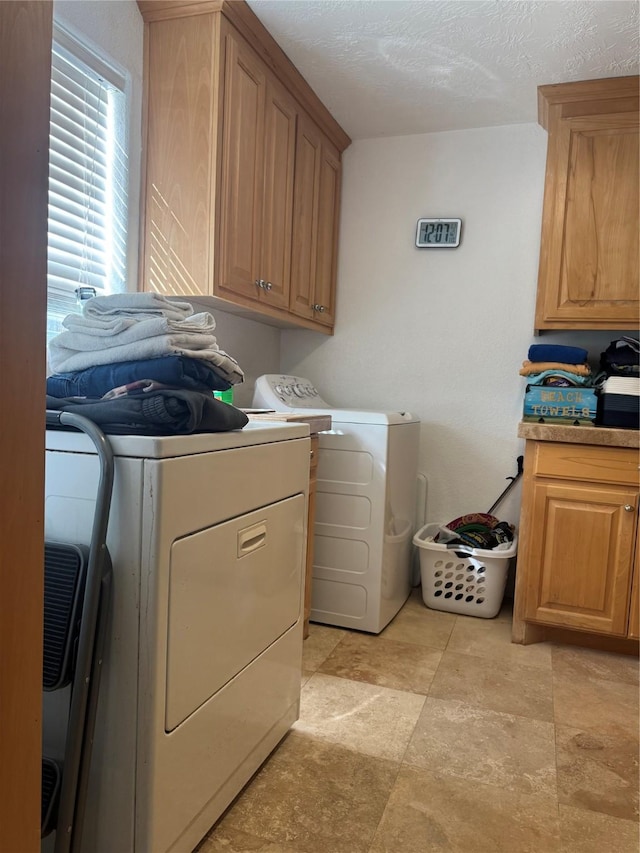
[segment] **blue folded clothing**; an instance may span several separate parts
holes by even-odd
[[[77,372],[50,375],[46,381],[46,393],[51,396],[60,398],[73,397],[88,397],[99,398],[114,388],[139,380],[153,380],[169,386],[204,392],[228,390],[232,385],[205,361],[188,357],[171,356],[93,366]]]
[[[577,347],[552,344],[539,344],[530,346],[528,354],[528,359],[532,362],[540,363],[543,362],[551,362],[569,364],[581,364],[587,361],[588,354],[587,350]]]

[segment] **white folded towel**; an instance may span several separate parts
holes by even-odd
[[[143,314],[154,316],[163,316],[169,319],[178,320],[190,317],[194,312],[190,303],[170,300],[162,295],[153,293],[120,293],[94,297],[83,304],[83,315],[88,318],[108,319],[113,316],[136,318]]]
[[[151,314],[142,314],[137,318],[113,316],[107,319],[103,319],[74,314],[67,315],[61,323],[68,331],[56,337],[64,337],[63,344],[69,348],[80,350],[98,349],[103,347],[122,344],[159,334],[180,333],[189,333],[193,332],[212,335],[216,325],[213,315],[205,311],[177,320]]]
[[[608,394],[631,396],[640,396],[640,377],[611,376],[603,384],[603,393]]]
[[[182,334],[160,334],[123,344],[102,347],[88,351],[80,351],[66,347],[58,341],[65,333],[63,333],[52,340],[49,346],[50,367],[57,373],[64,373],[82,370],[92,366],[160,357],[167,355],[179,355],[192,358],[197,358],[207,362],[232,384],[238,384],[244,380],[244,373],[235,360],[226,353],[218,348],[213,336],[193,332]]]

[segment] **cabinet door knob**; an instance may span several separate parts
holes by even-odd
[[[265,285],[265,284],[264,280],[260,279],[259,279],[255,281],[255,285],[259,288],[264,289]]]
[[[624,506],[624,510],[628,512],[632,512],[634,509],[634,508],[632,505],[628,504],[625,505]]]
[[[321,313],[325,311],[325,306],[318,304],[313,304],[312,307],[313,310],[318,312]]]
[[[264,286],[263,284],[265,290],[269,291],[271,290],[273,285],[272,284],[271,282],[264,282]]]

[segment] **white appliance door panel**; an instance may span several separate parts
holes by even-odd
[[[301,674],[302,620],[299,621],[193,714],[186,723],[167,733],[144,732],[142,739],[155,741],[153,760],[139,765],[136,839],[135,850],[113,847],[110,853],[185,853],[194,849],[209,829],[284,736],[298,716]]]
[[[170,562],[165,729],[172,731],[297,621],[300,614],[303,552],[305,529],[305,496],[300,494],[178,540],[172,544]]]
[[[310,439],[305,437],[292,440],[178,458],[145,461],[151,498],[154,502],[155,524],[168,527],[171,531],[172,539],[208,528],[214,524],[228,520],[296,494],[308,491]]]

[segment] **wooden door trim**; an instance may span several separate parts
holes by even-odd
[[[44,447],[48,164],[50,73],[52,30],[52,6],[50,2],[0,2],[0,125],[2,129],[2,169],[0,173],[0,361],[0,398],[3,408],[0,435],[0,469],[3,475],[0,496],[0,664],[0,850],[10,853],[35,853],[40,850],[40,810],[42,663]]]

